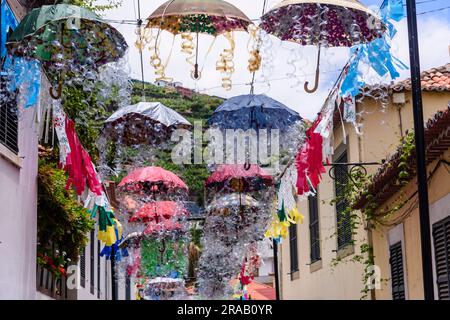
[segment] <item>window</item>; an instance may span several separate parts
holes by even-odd
[[[309,218],[310,240],[310,254],[311,264],[321,259],[320,248],[319,220],[318,211],[318,202],[317,195],[308,197],[309,211]]]
[[[390,246],[390,256],[391,274],[392,292],[392,296],[393,300],[405,300],[405,292],[404,271],[402,251],[402,243],[398,242]]]
[[[90,293],[93,294],[94,294],[95,274],[95,237],[94,232],[95,231],[91,230],[90,235]]]
[[[4,145],[11,151],[15,154],[18,154],[18,126],[17,105],[16,100],[18,92],[8,92],[6,88],[7,86],[7,82],[6,77],[2,75],[0,78],[0,96],[2,97],[0,103],[0,144]]]
[[[85,254],[86,249],[84,247],[83,249],[80,256],[80,284],[84,289],[85,285],[85,281],[86,275],[85,276],[86,270],[86,259]]]
[[[437,287],[438,295],[439,300],[450,300],[450,292],[449,294],[450,286],[450,217],[448,217],[434,224],[433,225],[433,233],[434,249]]]
[[[101,243],[98,239],[97,241],[97,262],[98,260],[97,267],[97,298],[100,299],[101,295],[101,259],[100,255],[101,251]]]
[[[297,225],[292,223],[289,227],[289,237],[290,257],[290,267],[291,277],[294,272],[298,271],[298,257],[297,236]]]
[[[338,165],[334,167],[335,185],[335,193],[337,201],[335,205],[336,211],[337,227],[338,249],[341,249],[352,243],[351,217],[349,212],[346,212],[348,205],[347,199],[345,197],[346,187],[348,180],[348,170],[347,165]],[[335,160],[335,163],[348,163],[347,149]]]
[[[126,278],[126,295],[125,300],[131,300],[131,280],[129,275],[127,273]]]

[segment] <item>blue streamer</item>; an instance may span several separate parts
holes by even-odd
[[[355,56],[350,62],[347,73],[341,85],[340,91],[340,95],[344,97],[354,97],[359,94],[361,88],[365,86],[366,84],[360,75],[358,69],[360,62],[367,63],[379,76],[384,77],[388,74],[393,81],[400,76],[398,69],[404,70],[409,68],[405,64],[396,57],[392,56],[390,42],[391,38],[395,36],[397,30],[391,21],[399,21],[405,17],[403,0],[386,0],[380,8],[381,15],[381,19],[387,28],[387,33],[380,38],[373,41],[367,44],[363,44],[358,47],[359,52],[355,55],[355,49],[352,50],[352,55]]]
[[[2,58],[6,56],[6,45],[7,37],[9,30],[13,30],[17,27],[18,23],[18,22],[13,13],[11,9],[5,0],[2,0],[1,5],[1,13],[0,22],[1,20],[0,28],[1,32],[0,39],[0,57]]]

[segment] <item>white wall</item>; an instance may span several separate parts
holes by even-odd
[[[36,289],[36,255],[37,211],[37,170],[38,166],[37,139],[37,125],[35,119],[36,108],[31,108],[21,113],[19,121],[19,155],[22,159],[20,167],[0,156],[0,290],[0,299],[35,299]]]

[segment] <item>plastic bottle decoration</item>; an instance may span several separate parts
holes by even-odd
[[[171,172],[158,167],[147,167],[136,169],[129,173],[118,185],[118,199],[121,205],[120,218],[124,223],[127,236],[121,245],[130,248],[132,259],[128,259],[126,269],[129,276],[136,276],[143,281],[142,290],[145,299],[151,299],[156,300],[173,298],[175,293],[179,296],[185,294],[183,277],[187,270],[187,237],[187,225],[186,220],[188,213],[180,201],[188,190],[186,184],[177,176]],[[162,198],[176,200],[178,201],[162,200]]]
[[[304,46],[307,45],[314,45],[318,47],[318,52],[315,82],[311,89],[309,83],[305,81],[304,88],[306,92],[311,93],[317,91],[319,85],[320,67],[320,56],[322,47],[349,47],[363,43],[370,42],[382,36],[386,29],[385,25],[376,14],[356,0],[325,0],[321,1],[307,0],[284,0],[267,13],[261,18],[262,22],[260,27],[268,33],[273,35],[284,41],[292,41]]]
[[[230,44],[230,48],[224,49],[216,65],[217,70],[223,74],[222,83],[226,90],[231,90],[231,77],[234,72],[234,50],[235,46],[233,32],[238,31],[246,31],[252,23],[247,16],[234,6],[225,1],[219,0],[169,0],[156,9],[147,19],[147,25],[141,28],[136,46],[142,50],[147,43],[151,52],[151,64],[154,68],[157,75],[157,80],[172,80],[165,76],[165,69],[169,61],[162,63],[159,47],[161,31],[167,31],[175,36],[180,34],[182,39],[182,52],[188,56],[186,60],[192,66],[191,77],[195,80],[200,79],[202,71],[199,65],[199,35],[203,34],[215,37],[223,34]],[[207,56],[215,42],[215,38],[205,55]],[[156,28],[156,35],[151,31]]]
[[[31,11],[27,14],[9,37],[6,45],[9,53],[16,56],[39,60],[54,83],[57,83],[56,91],[52,87],[49,94],[55,99],[59,99],[61,96],[65,73],[70,72],[82,73],[88,70],[97,70],[98,67],[110,62],[116,61],[124,55],[127,48],[127,45],[122,35],[114,28],[102,20],[99,16],[85,8],[67,4],[59,4],[55,5],[46,5]]]

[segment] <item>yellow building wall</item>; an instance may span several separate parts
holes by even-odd
[[[360,245],[368,242],[368,233],[363,224],[356,230],[354,252],[332,268],[333,259],[337,258],[336,221],[335,206],[329,203],[335,198],[334,183],[326,172],[318,189],[319,217],[322,262],[310,266],[310,243],[308,201],[304,199],[300,200],[298,206],[301,213],[305,215],[304,223],[297,226],[297,239],[299,262],[299,272],[292,278],[290,274],[290,258],[288,237],[279,247],[281,299],[361,299],[363,286],[363,267],[361,263],[351,261],[355,256],[360,254]],[[351,124],[345,124],[349,162],[379,162],[395,152],[401,137],[401,133],[413,128],[412,110],[410,93],[406,92],[406,104],[400,107],[402,130],[400,130],[400,115],[397,107],[391,104],[383,109],[378,101],[367,99],[357,105],[357,112],[364,111],[361,121],[363,124],[362,135],[358,135]],[[417,210],[414,210],[405,221],[404,228],[407,257],[406,259],[408,280],[408,298],[415,299],[422,299],[421,266],[419,227]],[[375,259],[381,270],[382,281],[380,290],[376,290],[373,297],[377,299],[391,299],[388,233],[389,227],[378,227],[372,234]],[[428,119],[439,110],[445,110],[450,100],[450,94],[446,92],[423,92],[424,119]],[[343,141],[344,132],[341,125],[334,127],[334,146],[336,150]],[[374,173],[380,166],[366,166],[368,173]],[[430,202],[438,197],[433,188],[430,192]],[[436,190],[450,181],[436,181]],[[442,187],[441,193],[445,194],[450,191]]]
[[[375,264],[381,267],[382,273],[382,278],[386,280],[381,290],[375,290],[376,299],[391,299],[391,291],[388,236],[389,230],[399,223],[403,223],[404,237],[404,253],[406,269],[406,290],[408,299],[423,299],[422,263],[420,235],[419,211],[416,201],[417,195],[394,215],[388,219],[384,219],[383,222],[391,226],[379,227],[373,231],[373,243],[375,259]],[[440,165],[434,174],[429,185],[429,200],[430,206],[443,198],[450,193],[450,175],[445,165]],[[417,185],[415,180],[413,180],[399,192],[392,196],[379,210],[391,207],[403,199],[408,198],[417,191]],[[436,160],[428,166],[428,174],[436,167],[439,160]],[[450,160],[450,149],[441,156],[444,159]],[[450,215],[450,211],[446,214]]]

